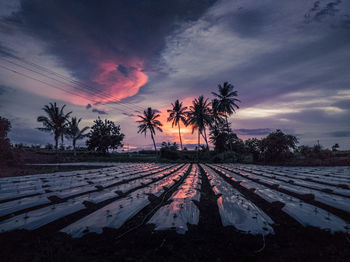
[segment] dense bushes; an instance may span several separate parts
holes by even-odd
[[[12,147],[10,141],[7,137],[7,135],[11,128],[11,124],[9,120],[0,116],[0,165],[7,164],[14,160],[14,155],[12,149]]]

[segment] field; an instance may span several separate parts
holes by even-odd
[[[245,261],[302,261],[306,260],[329,261],[346,261],[350,253],[350,167],[286,167],[233,164],[166,164],[144,163],[112,163],[110,167],[16,177],[0,178],[0,255],[8,261],[61,261],[67,258],[76,261],[92,261],[96,260],[111,261],[122,260],[165,261],[196,261],[203,260],[228,261],[232,260]]]

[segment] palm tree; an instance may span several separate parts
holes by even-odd
[[[198,152],[200,144],[200,135],[201,133],[206,142],[207,146],[208,149],[209,147],[206,135],[206,130],[205,132],[206,125],[208,125],[211,123],[210,104],[207,99],[203,99],[205,98],[201,95],[198,99],[196,98],[192,103],[188,112],[187,113],[187,118],[186,125],[191,125],[192,127],[192,132],[193,134],[195,130],[198,130],[198,138],[197,157],[199,160],[199,152]]]
[[[51,132],[54,134],[55,144],[56,153],[57,153],[58,147],[58,141],[60,136],[62,137],[65,131],[67,125],[67,121],[69,117],[72,112],[65,114],[63,111],[66,105],[63,105],[61,109],[57,106],[55,101],[55,103],[54,104],[50,103],[49,105],[46,105],[41,109],[44,110],[47,115],[48,116],[38,116],[37,121],[42,123],[43,127],[42,128],[38,128],[38,130],[46,132]]]
[[[237,109],[240,107],[235,103],[241,101],[234,97],[238,96],[237,92],[238,91],[234,90],[234,86],[228,82],[224,82],[223,85],[219,84],[218,86],[219,92],[219,94],[212,92],[213,95],[218,98],[218,102],[217,107],[218,111],[224,114],[226,121],[227,130],[229,130],[229,127],[228,116],[232,115],[235,111],[235,109]],[[232,152],[232,146],[230,146],[231,150]]]
[[[226,119],[226,123],[228,126],[228,116],[232,115],[235,111],[235,109],[237,109],[240,107],[235,103],[241,101],[235,98],[235,97],[239,96],[238,95],[236,90],[233,90],[234,86],[228,82],[224,82],[223,85],[218,85],[219,90],[219,94],[212,92],[213,95],[218,98],[218,101],[217,108],[219,112],[223,113]]]
[[[187,107],[182,107],[182,101],[180,104],[179,100],[176,100],[174,104],[172,102],[171,104],[173,108],[166,111],[169,113],[170,113],[168,118],[167,120],[168,122],[172,121],[172,127],[177,126],[178,126],[179,138],[180,140],[181,150],[183,150],[182,140],[181,136],[180,125],[181,120],[183,124],[186,124],[186,114],[185,109],[186,111]]]
[[[138,133],[144,133],[146,137],[147,130],[149,130],[154,146],[157,160],[158,160],[158,156],[157,151],[155,140],[154,141],[155,130],[157,130],[161,132],[163,131],[161,128],[162,124],[161,123],[157,118],[161,116],[155,112],[151,107],[149,107],[144,111],[143,115],[138,115],[138,117],[142,119],[137,121],[137,122],[141,124],[138,126]]]
[[[81,129],[79,127],[79,123],[80,123],[82,119],[77,119],[76,117],[72,117],[70,121],[68,121],[65,134],[67,138],[71,138],[72,140],[73,149],[74,153],[74,156],[76,156],[76,141],[79,140],[80,140],[87,136],[87,134],[84,134],[85,131],[89,129],[89,127],[87,126]]]
[[[222,124],[223,122],[224,124],[224,118],[223,120],[224,115],[219,109],[219,100],[217,99],[213,99],[211,102],[211,108],[212,122],[212,126],[217,126]]]

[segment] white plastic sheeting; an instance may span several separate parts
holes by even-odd
[[[273,228],[269,225],[273,223],[272,219],[261,210],[248,200],[238,191],[225,181],[216,173],[211,169],[203,165],[203,168],[207,174],[211,185],[213,186],[213,191],[218,197],[217,201],[223,226],[233,226],[237,229],[244,232],[254,234],[262,234],[264,235],[274,233]]]
[[[44,204],[50,203],[51,201],[46,197],[39,195],[40,196],[35,196],[21,199],[7,202],[0,204],[0,217],[3,216],[14,213],[14,212],[28,208],[39,205]]]
[[[234,166],[230,165],[224,166],[226,165],[221,165],[239,173],[243,176],[254,178],[254,179],[258,179],[263,182],[272,185],[278,185],[278,187],[299,194],[310,194],[314,195],[315,199],[316,200],[323,203],[328,205],[345,211],[350,213],[350,198],[344,197],[321,191],[301,186],[286,182],[279,181],[272,178],[268,178],[255,174],[250,173],[246,171],[237,170]],[[235,177],[240,175],[232,174]],[[324,188],[328,187],[325,184],[323,187]]]
[[[0,178],[0,201],[4,201],[20,197],[24,197],[36,194],[45,194],[46,190],[62,192],[59,197],[68,197],[75,194],[73,191],[77,191],[77,193],[83,193],[89,191],[89,187],[93,190],[95,186],[107,186],[121,181],[127,179],[139,177],[142,174],[133,174],[140,171],[144,175],[163,170],[163,169],[171,166],[167,164],[161,164],[157,165],[153,164],[136,164],[124,163],[117,167],[88,170],[84,170],[64,172],[60,172],[49,174],[42,174],[20,177]],[[142,172],[144,170],[148,170],[150,171]]]
[[[77,221],[61,230],[61,231],[69,234],[75,237],[80,237],[84,234],[90,232],[102,233],[103,228],[107,227],[114,228],[120,228],[127,220],[135,215],[150,202],[145,194],[140,194],[136,191],[125,198],[117,200],[106,206]]]
[[[264,186],[252,181],[250,182],[251,188],[255,188],[255,193],[270,203],[278,201],[284,203],[283,211],[298,221],[301,225],[306,226],[312,226],[328,230],[332,232],[350,232],[350,227],[349,223],[338,217],[322,209],[309,204],[303,201],[293,197]],[[237,175],[228,171],[218,168],[223,172],[229,175]]]
[[[199,221],[199,210],[192,200],[200,202],[200,189],[201,181],[199,177],[199,171],[197,165],[193,165],[192,169],[189,175],[185,180],[183,184],[179,186],[178,190],[172,195],[170,199],[171,203],[164,206],[159,209],[153,216],[148,223],[155,225],[155,230],[166,230],[174,228],[178,233],[183,234],[188,230],[188,224],[196,225]]]
[[[29,208],[34,210],[7,219],[0,222],[0,232],[23,228],[33,230],[85,208],[82,202],[87,201],[97,204],[145,184],[151,184],[134,192],[123,198],[116,201],[77,221],[64,229],[75,236],[80,236],[85,232],[101,232],[104,226],[118,228],[149,203],[148,196],[151,194],[158,197],[178,181],[187,171],[189,164],[170,175],[179,165],[160,164],[150,163],[112,163],[113,166],[105,168],[33,175],[20,177],[0,178],[0,213],[1,217]],[[248,178],[254,178],[270,185],[276,185],[292,192],[304,194],[313,194],[316,200],[336,208],[350,212],[350,199],[333,194],[334,192],[346,195],[350,194],[350,189],[345,187],[350,185],[350,167],[281,167],[225,164],[220,166],[228,167],[241,175],[221,169],[225,175],[234,181],[239,181],[240,185],[250,190],[255,189],[255,193],[269,202],[280,201],[286,205],[281,209],[300,223],[305,226],[309,225],[332,231],[348,232],[349,225],[337,216],[322,209],[306,203],[288,195],[254,182]],[[271,226],[273,222],[268,216],[209,168],[203,166],[209,176],[211,185],[218,198],[217,202],[221,218],[224,225],[231,225],[244,232],[255,234],[262,234],[273,233]],[[171,203],[159,209],[149,222],[155,224],[157,230],[174,228],[180,233],[186,232],[188,224],[198,224],[199,211],[193,200],[200,201],[200,181],[197,170],[197,166],[193,164],[193,169],[190,175],[172,196]],[[51,196],[57,196],[62,198],[73,197],[64,203],[54,204],[47,198]],[[303,187],[304,186],[330,190],[329,193]],[[130,179],[136,180],[115,186],[112,185]],[[41,204],[50,206],[38,209],[34,209]],[[97,188],[101,191],[87,193]],[[333,184],[325,186],[322,182]],[[316,181],[304,181],[309,178]],[[294,185],[288,182],[293,179]],[[284,179],[280,182],[275,178]],[[74,197],[77,194],[83,194],[78,197]],[[343,184],[345,188],[338,187]],[[146,175],[150,177],[140,178]]]
[[[148,187],[137,190],[133,192],[124,198],[115,201],[92,213],[70,225],[60,231],[70,234],[74,237],[80,237],[86,233],[91,232],[102,233],[103,229],[107,227],[112,228],[120,228],[127,220],[131,218],[135,215],[146,206],[151,202],[148,199],[150,188],[155,187],[154,183]],[[188,164],[179,170],[175,172],[175,175],[180,175],[188,169]],[[167,175],[175,170],[171,168],[171,170],[164,172],[163,175]],[[162,187],[157,190],[162,194],[166,189]],[[174,181],[170,180],[167,185],[169,188]]]
[[[0,232],[11,231],[17,229],[22,229],[33,230],[38,228],[58,219],[85,208],[85,206],[80,202],[73,200],[67,202],[59,204],[54,204],[50,206],[39,209],[10,218],[1,222],[0,223]]]

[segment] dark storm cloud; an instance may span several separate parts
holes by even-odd
[[[239,8],[236,13],[227,15],[223,19],[224,22],[241,37],[254,37],[261,33],[269,15],[270,14],[260,9],[249,9]]]
[[[335,27],[339,26],[341,27],[350,28],[350,13],[343,13],[342,10],[343,5],[342,5],[344,1],[338,0],[334,1],[318,1],[314,2],[313,6],[305,15],[305,23],[318,22],[323,22],[328,19],[332,26]]]
[[[348,78],[346,75],[346,71],[350,63],[346,60],[340,58],[331,68],[327,65],[331,63],[331,56],[335,57],[343,51],[347,49],[350,44],[350,38],[345,30],[335,30],[320,39],[315,39],[314,41],[302,42],[298,44],[286,45],[283,49],[258,55],[252,61],[248,61],[242,66],[236,70],[236,75],[240,77],[241,81],[250,81],[252,72],[254,72],[254,77],[257,79],[269,76],[272,81],[266,84],[260,81],[258,89],[253,84],[251,89],[249,86],[240,92],[244,97],[249,97],[249,99],[243,99],[246,107],[265,100],[275,100],[281,95],[291,92],[315,88],[329,90],[329,86],[341,72],[345,72],[339,80],[344,81]],[[289,70],[295,70],[298,67],[298,78],[293,71],[289,74]],[[308,65],[313,61],[313,66]]]
[[[100,2],[96,1],[60,0],[55,1],[39,0],[22,0],[21,9],[14,15],[7,19],[16,19],[30,29],[29,33],[41,39],[47,43],[49,53],[57,56],[58,62],[70,70],[73,75],[79,79],[86,81],[92,81],[91,76],[96,73],[100,61],[117,59],[124,61],[137,58],[142,60],[146,66],[159,55],[165,44],[165,37],[178,27],[183,22],[197,20],[209,6],[210,7],[216,0],[195,1],[191,0],[183,0],[167,1],[159,0],[139,1],[135,0],[107,1]],[[118,67],[119,71],[127,76],[130,69],[124,64]],[[96,92],[104,87],[96,85]]]
[[[6,91],[6,87],[1,85],[0,86],[0,96],[4,94]]]
[[[118,64],[118,68],[117,68],[119,72],[120,72],[126,77],[128,77],[129,73],[128,75],[129,70],[132,70],[132,68],[129,68],[124,66],[120,64],[119,66]]]
[[[127,113],[123,112],[122,114],[126,116],[132,117],[135,116],[135,115],[131,113]]]
[[[254,136],[258,136],[267,135],[273,131],[269,128],[258,128],[256,129],[238,129],[232,130],[238,135],[243,135]]]
[[[16,90],[8,86],[4,85],[1,85],[0,83],[0,97],[2,97],[4,101],[1,101],[0,99],[0,105],[1,107],[1,102],[4,102],[6,100],[6,96],[10,94],[10,92],[12,96],[13,95],[16,93]]]
[[[44,145],[48,143],[54,143],[53,136],[49,133],[42,132],[36,129],[30,128],[13,127],[9,133],[9,137],[11,141],[11,143],[15,144],[19,143],[28,144],[39,144]]]
[[[101,115],[107,115],[108,113],[103,110],[99,110],[95,108],[93,108],[92,111],[93,112],[97,113]]]
[[[13,50],[10,49],[10,48],[3,46],[0,42],[0,56],[7,57],[11,57],[15,58],[17,57],[13,54]]]
[[[339,125],[339,123],[346,123],[348,120],[349,116],[349,112],[346,112],[348,111],[338,113],[330,112],[326,109],[322,110],[323,109],[305,109],[295,113],[278,114],[276,117],[279,118],[288,119],[289,121],[293,121],[301,123],[313,124],[317,123],[327,125],[327,127],[331,127],[334,125]]]
[[[334,106],[342,109],[349,110],[350,110],[350,100],[346,99],[348,100],[343,100],[337,101],[337,102],[332,105]]]
[[[334,16],[340,11],[337,6],[343,1],[340,0],[339,0],[332,2],[328,2],[326,5],[322,6],[321,1],[316,1],[311,9],[305,15],[305,19],[306,17],[307,21],[311,20],[315,20],[320,21],[329,16]]]
[[[350,131],[335,131],[333,132],[332,132],[326,134],[332,137],[350,137]]]

